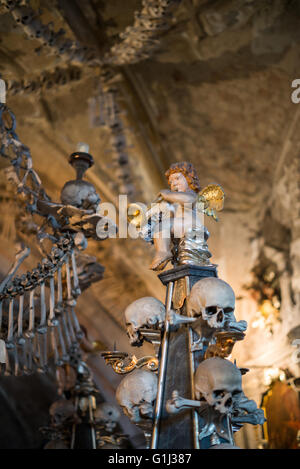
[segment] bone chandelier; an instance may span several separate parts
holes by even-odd
[[[77,172],[76,179],[66,183],[61,192],[61,203],[52,202],[42,186],[40,179],[33,167],[29,149],[21,143],[15,131],[16,125],[15,116],[5,104],[5,83],[0,80],[2,87],[0,97],[0,155],[6,162],[5,172],[9,183],[18,195],[18,203],[22,208],[22,231],[17,229],[18,249],[14,263],[0,286],[0,374],[18,376],[47,371],[54,366],[56,371],[58,399],[49,407],[50,425],[39,429],[48,442],[44,448],[51,449],[123,447],[127,440],[125,436],[116,432],[120,414],[117,408],[101,401],[90,370],[86,363],[81,345],[85,342],[85,350],[94,351],[93,345],[89,343],[79,323],[75,310],[77,299],[81,291],[102,278],[103,268],[92,257],[82,253],[87,246],[87,238],[96,238],[96,225],[99,220],[106,221],[97,212],[100,199],[92,184],[82,179],[85,172],[94,162],[87,145],[79,144],[77,150],[70,157],[70,162]],[[30,249],[24,246],[23,240],[31,238],[33,233],[36,237],[38,248],[42,256],[41,262],[32,270],[19,276],[15,275],[22,263],[30,254]],[[38,224],[33,221],[33,215],[39,220]]]

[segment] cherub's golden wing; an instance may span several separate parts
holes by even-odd
[[[218,219],[216,212],[221,211],[224,206],[224,201],[225,195],[223,190],[221,186],[217,184],[209,184],[199,193],[198,197],[197,204],[200,210],[204,212],[206,215],[211,216],[217,221]]]

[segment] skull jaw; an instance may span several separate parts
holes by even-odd
[[[143,345],[143,337],[138,330],[139,329],[132,325],[129,325],[127,328],[127,336],[129,337],[129,341],[131,346],[135,346],[139,347]]]
[[[165,323],[161,321],[157,318],[151,318],[153,319],[148,319],[146,323],[142,325],[138,326],[131,324],[127,327],[127,334],[129,338],[130,344],[131,346],[135,346],[139,347],[142,346],[144,341],[150,342],[151,344],[151,340],[146,338],[141,334],[140,329],[142,329],[161,330],[164,324]]]
[[[191,324],[191,328],[196,332],[199,337],[206,341],[210,341],[213,336],[215,329],[209,326],[207,322],[200,317],[199,319]]]
[[[104,421],[105,429],[107,432],[112,433],[114,430],[116,426],[116,422],[112,421]]]
[[[135,404],[133,407],[127,406],[122,406],[123,411],[126,416],[134,423],[139,423],[141,420],[139,409]]]

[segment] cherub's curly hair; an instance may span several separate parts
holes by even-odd
[[[184,175],[187,181],[190,188],[191,189],[196,192],[200,192],[200,182],[198,176],[194,167],[191,163],[187,162],[179,162],[181,163],[176,163],[172,164],[165,174],[165,175],[168,180],[171,174],[180,172]]]

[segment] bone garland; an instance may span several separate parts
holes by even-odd
[[[4,104],[0,104],[0,140],[2,144],[0,150],[0,155],[10,160],[12,166],[5,171],[9,181],[17,187],[17,193],[23,195],[28,201],[28,207],[32,210],[37,210],[36,205],[38,198],[44,198],[49,200],[44,191],[41,185],[41,182],[37,174],[33,169],[32,161],[29,148],[21,143],[15,131],[16,123],[15,116]],[[31,186],[27,185],[27,180],[30,180]]]
[[[38,13],[28,6],[21,6],[21,1],[17,0],[13,1],[1,0],[0,6],[5,6],[11,13],[16,22],[22,26],[24,32],[28,38],[39,40],[42,44],[40,48],[36,49],[39,54],[43,46],[47,45],[47,52],[51,54],[55,54],[63,60],[70,62],[87,63],[94,66],[103,64],[114,65],[125,65],[136,63],[149,57],[155,50],[159,44],[159,35],[170,28],[172,19],[171,12],[174,6],[179,4],[181,0],[143,0],[141,11],[134,13],[135,18],[133,26],[127,27],[124,32],[120,34],[119,38],[121,42],[112,46],[110,50],[103,58],[99,58],[95,48],[89,48],[81,46],[78,42],[65,38],[64,39],[65,31],[61,29],[55,32],[51,23],[44,25],[38,18]]]
[[[38,18],[38,12],[27,6],[21,6],[21,1],[8,1],[2,0],[1,4],[6,6],[11,13],[16,22],[22,27],[25,34],[31,39],[35,39],[41,42],[41,47],[35,51],[39,52],[46,44],[48,54],[53,54],[62,57],[71,62],[73,61],[81,63],[92,63],[96,64],[100,62],[95,59],[96,53],[95,49],[81,46],[77,41],[74,41],[64,37],[65,32],[62,28],[59,31],[55,32],[51,23],[47,25],[43,24]]]
[[[44,233],[41,227],[39,230],[39,236],[49,237],[53,242],[61,242],[59,249],[65,250],[65,243],[69,242],[70,235],[65,230],[70,227],[69,223],[74,214],[78,215],[75,220],[81,219],[72,229],[72,231],[85,231],[82,225],[86,224],[85,217],[91,214],[91,211],[77,209],[73,207],[52,203],[50,199],[43,188],[39,177],[33,168],[32,160],[29,148],[22,144],[15,132],[16,122],[14,114],[3,104],[0,103],[0,155],[10,161],[11,165],[5,171],[8,181],[13,185],[16,190],[18,195],[22,198],[22,203],[26,202],[26,209],[30,214],[35,213],[44,218],[45,222],[54,232],[55,236]],[[96,237],[96,223],[103,217],[97,216],[92,225],[92,236]],[[60,241],[57,235],[63,227],[63,237]],[[90,231],[90,225],[88,222],[88,228]]]
[[[171,12],[172,8],[180,3],[180,0],[143,0],[141,12],[135,12],[135,20],[133,25],[126,28],[124,32],[120,34],[121,42],[113,46],[103,59],[106,63],[114,65],[125,65],[136,63],[149,57],[159,44],[158,37],[161,31],[166,31],[170,26],[172,18]]]
[[[71,66],[66,68],[61,68],[57,67],[54,71],[46,72],[42,73],[40,77],[32,78],[27,80],[15,81],[7,81],[7,92],[12,95],[25,94],[40,93],[47,90],[47,94],[52,90],[57,90],[58,87],[62,86],[66,86],[70,84],[81,80],[82,76],[82,71],[80,68]]]
[[[111,132],[111,144],[116,155],[113,159],[113,163],[116,168],[115,172],[119,186],[119,192],[132,196],[134,192],[134,187],[131,180],[130,173],[129,157],[127,152],[129,147],[128,146],[127,140],[123,123],[121,117],[120,118],[121,112],[117,99],[118,99],[118,92],[115,86],[116,77],[112,70],[107,67],[105,67],[100,75],[100,94],[94,99],[99,100],[100,113],[98,117],[96,114],[96,119],[98,119],[95,124],[109,127]]]
[[[45,280],[52,277],[56,271],[64,262],[68,252],[72,247],[72,238],[66,238],[64,239],[60,239],[52,249],[48,259],[44,259],[42,264],[38,264],[37,268],[31,272],[27,272],[26,276],[15,277],[3,290],[0,295],[0,299],[9,298],[11,295],[22,294],[26,291],[33,289],[38,286],[41,279]]]

